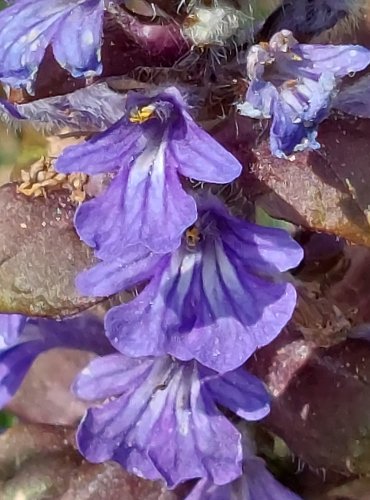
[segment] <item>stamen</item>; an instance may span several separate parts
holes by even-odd
[[[289,79],[291,80],[287,80],[283,83],[283,87],[286,88],[293,88],[297,85],[298,81],[298,79]]]
[[[291,58],[293,61],[297,61],[299,62],[303,60],[303,58],[297,54],[293,52],[289,52],[289,54]]]
[[[202,238],[202,237],[201,233],[197,227],[193,225],[194,226],[192,226],[186,230],[185,235],[186,243],[189,249],[195,249],[200,242]]]
[[[145,122],[154,117],[156,111],[156,107],[153,105],[147,105],[149,106],[144,106],[140,108],[136,108],[130,112],[129,121],[133,123],[136,123],[141,124]]]

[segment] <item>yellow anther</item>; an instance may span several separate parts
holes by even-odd
[[[194,226],[192,226],[186,230],[185,235],[187,246],[190,248],[195,248],[197,245],[201,240],[201,234],[198,228]]]
[[[298,83],[298,79],[289,79],[291,80],[286,80],[283,85],[283,86],[287,88],[291,88],[295,87]]]
[[[129,121],[133,123],[138,123],[140,124],[145,122],[154,117],[154,116],[156,109],[154,105],[147,105],[149,106],[144,106],[140,108],[137,108],[131,111],[129,118]]]
[[[292,52],[290,52],[291,59],[294,61],[302,61],[303,59],[302,57]]]

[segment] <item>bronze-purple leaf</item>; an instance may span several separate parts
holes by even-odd
[[[370,342],[362,340],[347,340],[327,349],[315,347],[314,342],[306,340],[292,332],[285,331],[279,338],[267,347],[260,350],[250,368],[265,381],[273,396],[271,413],[264,422],[267,427],[283,439],[294,454],[311,467],[339,472],[346,475],[370,473]]]
[[[174,500],[180,498],[175,492],[166,491],[162,483],[147,481],[130,475],[121,468],[118,464],[110,462],[97,465],[87,463],[77,451],[74,445],[74,429],[43,425],[17,425],[0,436],[0,499],[5,500],[12,500],[16,498],[31,500],[46,498],[65,500],[114,500],[118,499],[131,500]]]
[[[9,184],[0,188],[0,284],[0,313],[21,313],[27,315],[57,317],[74,314],[91,306],[97,302],[96,298],[80,296],[75,286],[75,277],[82,270],[94,264],[93,252],[80,241],[73,227],[74,208],[68,200],[68,194],[64,192],[56,192],[49,194],[47,198],[32,199],[16,193],[16,186]]]
[[[312,230],[329,232],[358,244],[370,246],[370,192],[367,188],[370,184],[370,170],[367,165],[370,154],[370,120],[345,118],[327,120],[321,124],[319,138],[322,148],[317,151],[296,152],[290,161],[272,156],[266,134],[267,130],[263,131],[258,122],[239,117],[237,126],[226,123],[216,133],[216,137],[241,160],[245,167],[244,176],[242,180],[245,194],[275,218],[284,219]]]

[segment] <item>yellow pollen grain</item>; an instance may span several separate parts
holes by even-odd
[[[138,123],[140,124],[145,122],[154,117],[155,111],[155,106],[151,105],[150,105],[139,108],[138,108],[130,112],[129,121],[133,123]]]
[[[292,60],[295,61],[302,61],[303,59],[303,58],[296,54],[292,52],[290,54]]]

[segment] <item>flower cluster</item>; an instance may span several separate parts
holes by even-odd
[[[284,158],[296,151],[319,148],[320,144],[316,141],[318,124],[328,116],[332,108],[342,109],[349,113],[354,106],[348,106],[348,99],[340,99],[341,81],[345,76],[354,74],[366,68],[370,63],[370,51],[364,47],[355,45],[320,45],[299,44],[289,30],[283,30],[274,35],[268,43],[263,43],[251,47],[247,57],[247,65],[250,84],[243,103],[238,105],[239,112],[245,116],[261,119],[272,119],[270,134],[270,146],[273,154]]]
[[[179,91],[172,87],[152,96],[136,93],[128,94],[124,117],[105,131],[83,144],[66,148],[55,164],[59,172],[110,173],[111,181],[103,193],[81,205],[76,212],[75,227],[82,240],[93,248],[101,263],[77,276],[77,286],[84,295],[105,297],[124,290],[137,289],[137,295],[130,302],[111,308],[105,316],[106,336],[120,353],[94,360],[76,381],[75,390],[79,397],[90,400],[105,399],[107,403],[88,411],[79,428],[78,441],[81,452],[90,460],[98,462],[113,458],[131,471],[150,479],[164,479],[170,488],[189,478],[204,477],[216,484],[227,484],[241,474],[243,460],[239,433],[217,409],[217,404],[234,412],[245,420],[258,420],[268,413],[268,397],[261,383],[240,367],[255,351],[275,338],[291,317],[296,299],[294,287],[282,279],[281,273],[298,265],[302,257],[302,249],[284,231],[260,227],[231,215],[220,199],[206,191],[193,192],[189,179],[210,183],[225,184],[237,178],[242,170],[239,162],[194,122]]]
[[[224,194],[224,186],[238,181],[244,168],[239,161],[207,131],[196,106],[189,102],[204,103],[204,80],[197,87],[187,81],[143,84],[133,90],[115,91],[105,79],[68,94],[19,104],[0,99],[0,119],[17,127],[26,121],[49,133],[67,132],[86,136],[82,143],[66,148],[54,163],[55,171],[65,174],[80,173],[90,177],[102,176],[104,187],[77,207],[73,224],[79,237],[94,252],[96,264],[78,274],[75,285],[82,296],[105,298],[117,294],[115,305],[105,312],[103,321],[87,313],[59,321],[16,314],[0,314],[0,405],[4,406],[17,390],[35,358],[44,351],[59,347],[88,350],[97,355],[75,380],[72,389],[79,398],[92,403],[77,428],[77,444],[82,455],[93,464],[113,460],[132,473],[147,479],[164,481],[170,489],[190,479],[199,479],[187,499],[292,499],[298,498],[277,482],[243,437],[251,422],[262,420],[270,411],[269,394],[261,381],[246,370],[244,364],[257,350],[273,341],[288,323],[296,305],[296,292],[289,272],[301,264],[303,249],[285,230],[257,225],[238,213]],[[290,31],[283,30],[247,50],[242,76],[250,82],[245,96],[232,102],[241,115],[256,119],[271,119],[270,142],[272,153],[286,160],[295,151],[318,148],[317,127],[335,109],[357,114],[366,98],[363,80],[350,88],[341,87],[345,77],[364,70],[370,63],[370,50],[360,46],[299,44]],[[8,86],[25,88],[32,94],[38,69],[47,51],[75,78],[104,75],[101,53],[105,15],[114,2],[99,0],[16,0],[0,13],[0,81]],[[220,37],[210,36],[206,39],[220,42]],[[131,298],[123,302],[121,291]]]

